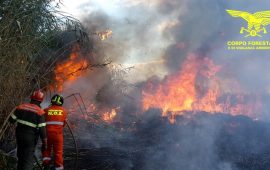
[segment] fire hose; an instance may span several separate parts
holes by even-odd
[[[66,124],[72,137],[75,150],[76,154],[74,166],[73,170],[77,170],[78,155],[78,151],[77,142],[76,142],[74,134],[72,130],[68,121],[66,121]],[[0,140],[1,140],[3,136],[9,125],[9,121],[8,120],[13,112],[15,111],[16,107],[12,109],[12,110],[7,117],[4,122],[0,130]],[[34,158],[40,170],[42,170],[43,169],[39,162],[37,157],[36,156],[35,154],[34,157]]]

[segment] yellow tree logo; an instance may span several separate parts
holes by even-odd
[[[253,36],[251,37],[259,36],[257,37],[262,37],[260,34],[261,32],[266,35],[267,31],[265,27],[270,24],[270,11],[265,11],[257,12],[252,14],[244,11],[230,10],[225,10],[233,17],[240,17],[247,21],[247,28],[243,27],[241,27],[240,32],[240,34],[248,33],[244,36],[246,37]]]

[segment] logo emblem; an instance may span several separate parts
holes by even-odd
[[[246,37],[250,37],[248,36],[254,37],[259,36],[257,37],[262,37],[261,33],[266,34],[267,34],[267,31],[265,27],[270,24],[270,11],[266,11],[256,12],[252,14],[244,11],[230,10],[225,10],[233,17],[238,17],[242,18],[247,21],[247,28],[243,27],[241,27],[240,32],[240,34],[248,33],[244,36]]]
[[[48,113],[49,116],[54,116],[52,115],[58,116],[62,116],[63,115],[63,111],[61,110],[49,110]]]

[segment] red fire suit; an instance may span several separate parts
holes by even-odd
[[[48,149],[43,152],[43,163],[45,166],[50,164],[51,160],[51,152],[53,148],[54,156],[54,161],[55,169],[58,170],[62,170],[64,169],[63,164],[63,129],[67,115],[67,114],[66,110],[61,106],[53,105],[51,107],[44,109],[45,113],[46,126],[48,143],[47,148]]]

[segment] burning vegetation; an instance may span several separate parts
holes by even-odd
[[[225,81],[218,77],[218,73],[222,68],[222,66],[216,65],[214,63],[209,57],[202,57],[194,54],[190,54],[180,67],[181,69],[175,73],[166,77],[163,82],[154,82],[149,80],[142,92],[142,99],[143,109],[147,110],[150,108],[158,108],[162,109],[162,116],[170,116],[170,121],[173,122],[176,115],[181,115],[185,111],[193,111],[198,112],[202,111],[212,113],[227,113],[233,115],[241,115],[241,114],[253,117],[256,117],[256,113],[260,111],[261,107],[260,98],[254,94],[250,96],[243,92],[238,86],[234,87],[234,93],[230,94],[226,94],[223,86]],[[235,84],[239,84],[236,81]]]
[[[113,33],[112,30],[104,30],[106,31],[95,32],[94,34],[98,35],[98,37],[101,38],[99,39],[103,41],[111,37]]]
[[[182,64],[178,72],[167,75],[163,80],[152,78],[148,80],[139,87],[140,96],[132,99],[126,97],[122,98],[113,94],[117,91],[102,88],[104,94],[108,93],[117,104],[109,104],[95,99],[95,94],[93,100],[82,99],[74,103],[69,107],[71,123],[80,147],[78,156],[85,161],[79,161],[78,168],[96,167],[92,169],[120,169],[126,170],[140,169],[144,170],[155,169],[159,170],[170,169],[207,170],[211,169],[226,170],[245,170],[251,167],[260,170],[268,166],[269,157],[266,156],[270,132],[267,130],[268,126],[265,122],[255,119],[263,108],[263,103],[261,96],[247,93],[242,89],[237,81],[227,78],[222,78],[219,73],[223,71],[223,66],[215,64],[209,57],[205,57],[195,54],[190,54]],[[90,77],[94,75],[77,72],[79,77]],[[110,87],[116,86],[116,89],[125,88],[117,83],[110,83]],[[73,60],[71,56],[68,61],[76,62],[71,65],[75,66],[82,60]],[[235,85],[233,89],[227,89],[231,83]],[[63,82],[76,81],[76,79],[67,79]],[[66,159],[66,165],[72,166],[71,162]],[[262,139],[265,143],[264,145],[257,145]],[[264,131],[259,136],[255,135],[260,131]],[[242,143],[244,147],[239,147],[237,143]],[[133,95],[135,91],[131,91],[128,96]]]
[[[80,56],[80,49],[79,45],[75,44],[73,48],[71,53],[68,59],[64,61],[61,61],[61,63],[57,64],[54,70],[56,84],[55,85],[57,91],[62,92],[64,83],[75,81],[77,81],[75,80],[85,72],[82,71],[86,70],[89,65],[89,61],[85,58]]]
[[[25,76],[25,80],[35,82],[34,87],[42,87],[49,92],[59,92],[65,96],[65,106],[68,110],[68,118],[77,142],[75,153],[71,135],[65,128],[65,169],[72,169],[76,157],[77,169],[116,170],[176,170],[180,169],[189,170],[269,170],[270,126],[260,116],[269,112],[268,105],[270,98],[265,90],[263,95],[258,91],[252,92],[246,88],[238,76],[227,74],[230,70],[221,61],[217,62],[210,54],[212,49],[218,49],[213,42],[220,40],[212,40],[219,33],[211,27],[217,25],[216,20],[210,17],[220,15],[219,9],[214,9],[202,19],[210,21],[208,25],[198,22],[198,26],[190,25],[191,21],[201,21],[202,14],[206,10],[204,5],[197,1],[152,1],[147,7],[151,6],[159,11],[163,15],[170,13],[177,16],[172,20],[169,16],[156,17],[157,13],[150,10],[145,13],[146,5],[142,9],[143,1],[137,2],[134,8],[143,16],[152,15],[144,19],[136,14],[133,18],[126,18],[120,21],[111,19],[107,16],[98,12],[83,20],[88,34],[82,30],[75,30],[74,35],[67,34],[62,39],[72,38],[61,47],[69,46],[65,50],[54,52],[55,56],[41,62],[48,72],[40,75],[36,68],[28,69],[37,71],[29,76]],[[12,154],[14,150],[13,130],[8,124],[0,134],[5,140],[0,142],[2,148],[8,153]],[[133,62],[147,70],[147,74],[143,71],[128,77],[131,71],[136,70],[136,66],[125,68],[125,64],[129,65]],[[14,63],[26,69],[28,60],[24,58]],[[77,33],[88,40],[88,48],[82,45],[85,39],[76,39]],[[189,8],[193,3],[200,4],[193,7],[199,10],[178,10],[184,7]],[[44,75],[51,75],[45,78],[51,81],[38,79]],[[213,0],[206,0],[210,5],[217,2]],[[207,28],[203,35],[197,28],[204,29]],[[102,31],[109,25],[115,28]],[[19,27],[15,31],[19,36],[21,32]],[[204,42],[209,38],[212,43]],[[185,15],[178,11],[187,11]],[[5,45],[0,38],[0,45]],[[36,61],[29,61],[30,66]],[[41,57],[47,50],[45,52],[39,53]],[[13,95],[0,95],[2,97]],[[191,16],[189,11],[194,11]],[[195,35],[190,35],[191,30]],[[153,59],[155,55],[160,56]]]

